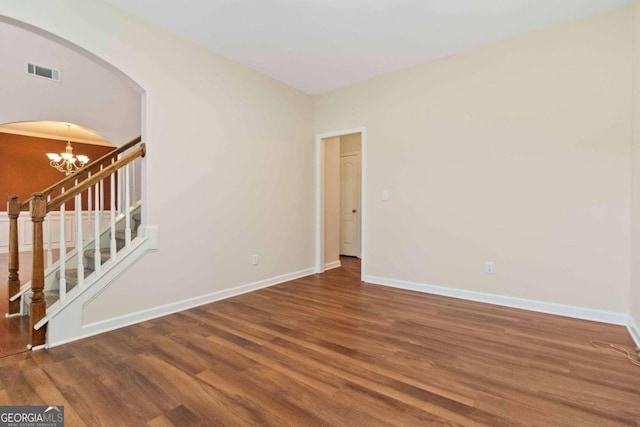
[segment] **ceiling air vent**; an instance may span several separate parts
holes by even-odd
[[[28,63],[27,66],[27,73],[34,76],[41,77],[46,79],[55,81],[60,82],[60,71],[50,68],[39,65]]]

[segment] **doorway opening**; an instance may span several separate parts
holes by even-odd
[[[26,23],[0,16],[0,57],[7,65],[0,72],[4,84],[0,92],[3,98],[13,100],[0,106],[0,150],[4,155],[0,164],[3,204],[10,195],[17,195],[19,201],[25,202],[34,191],[40,191],[64,178],[72,166],[61,162],[65,154],[76,155],[75,159],[82,161],[78,155],[85,155],[91,162],[140,135],[145,135],[144,89],[111,64],[67,40]],[[24,293],[9,287],[9,254],[10,228],[8,212],[0,212],[0,339],[0,358],[26,350],[32,330],[29,317],[15,311]],[[69,219],[61,221],[58,211],[50,211],[44,224],[46,244],[45,265],[49,269],[58,259],[62,241],[70,249],[75,241],[75,231]],[[31,276],[32,255],[30,216],[23,212],[17,220],[18,239],[19,281],[12,278],[11,285],[21,287],[28,284]],[[132,167],[132,193],[134,200],[145,198],[146,162],[140,161]],[[89,230],[90,213],[104,215],[105,197],[87,197],[78,216],[86,219],[84,227]],[[56,224],[65,225],[64,230],[58,231]],[[125,180],[117,179],[124,186]],[[14,72],[22,68],[24,73]]]
[[[316,272],[320,273],[335,268],[341,267],[344,257],[354,257],[362,260],[361,278],[364,274],[364,231],[365,220],[364,186],[365,130],[360,128],[320,135],[317,138],[317,218],[316,249]]]

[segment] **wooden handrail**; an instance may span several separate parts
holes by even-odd
[[[77,171],[69,175],[41,192],[45,198],[52,193],[59,190],[70,182],[74,181],[84,174],[98,170],[101,165],[115,158],[120,154],[142,141],[140,135],[132,140],[117,149],[106,154]],[[20,209],[23,210],[28,207],[33,197],[31,197],[22,203]]]
[[[97,173],[86,179],[80,183],[56,197],[47,203],[46,212],[49,212],[55,210],[75,196],[104,179],[124,166],[130,163],[139,157],[144,157],[146,152],[146,147],[143,142],[139,148],[101,170]]]

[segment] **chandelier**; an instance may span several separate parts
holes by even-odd
[[[65,174],[67,176],[81,169],[89,162],[89,157],[82,155],[78,155],[74,157],[72,147],[70,141],[70,125],[66,124],[68,132],[68,139],[64,153],[56,154],[58,153],[46,153],[46,154],[50,161],[50,166]]]

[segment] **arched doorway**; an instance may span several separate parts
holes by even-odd
[[[0,196],[3,205],[9,195],[18,194],[23,201],[35,191],[40,191],[65,175],[51,166],[46,153],[62,153],[69,139],[76,154],[83,154],[93,160],[141,135],[142,89],[121,72],[100,59],[78,47],[38,29],[0,17],[0,77],[3,81],[0,96],[7,101],[0,108],[0,141]],[[28,318],[6,318],[0,314],[0,356],[26,350],[29,335]],[[8,215],[0,208],[0,311],[4,314],[7,291],[1,288],[7,283],[6,246],[8,227],[2,223]],[[133,168],[134,200],[141,196],[142,165],[139,161]],[[29,280],[29,247],[25,244],[27,251],[20,258],[22,284]],[[56,126],[62,127],[71,122],[74,135],[70,138],[56,130]],[[47,78],[46,73],[29,73],[37,67],[55,70],[55,79]],[[54,239],[47,255],[56,258],[55,232]],[[28,241],[28,234],[23,231],[22,239]],[[81,209],[87,211],[84,200]]]

